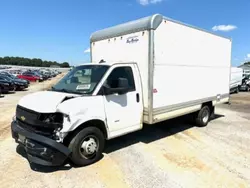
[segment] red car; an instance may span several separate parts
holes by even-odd
[[[31,72],[26,72],[22,74],[17,76],[18,78],[27,80],[32,82],[36,82],[41,81],[41,78],[33,73]]]

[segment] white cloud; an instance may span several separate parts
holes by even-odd
[[[237,29],[237,26],[233,25],[218,25],[216,26],[215,26],[211,29],[214,31],[225,31],[225,32]]]
[[[144,6],[151,4],[154,4],[162,2],[164,0],[137,0],[139,3],[140,4]]]
[[[244,59],[246,61],[250,60],[250,52],[249,55],[248,53]]]
[[[88,48],[83,52],[86,53],[90,53],[90,48]]]

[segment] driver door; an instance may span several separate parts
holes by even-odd
[[[107,123],[110,132],[114,132],[118,131],[117,135],[120,130],[122,135],[123,134],[136,129],[140,129],[142,126],[142,113],[143,111],[142,100],[140,84],[138,78],[135,74],[134,66],[132,65],[126,66],[118,66],[113,68],[113,69],[107,78],[104,84],[110,88],[114,89],[118,87],[118,78],[124,78],[128,80],[129,90],[124,94],[119,94],[115,93],[103,96],[104,100],[104,105],[107,119]]]

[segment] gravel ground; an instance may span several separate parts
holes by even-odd
[[[75,168],[68,165],[61,167],[54,168],[35,165],[30,165],[25,157],[25,153],[12,139],[10,133],[10,122],[15,110],[15,106],[20,98],[28,93],[40,90],[44,88],[48,87],[59,79],[59,77],[52,80],[42,83],[32,85],[28,91],[18,92],[14,94],[10,94],[0,99],[0,187],[49,187],[86,188],[91,187],[95,188],[103,187],[118,188],[123,187],[162,188],[167,187],[171,188],[182,187],[198,188],[209,187],[250,187],[250,93],[240,93],[236,95],[232,95],[230,106],[226,105],[222,105],[216,109],[216,117],[206,128],[198,128],[185,122],[181,119],[177,119],[169,121],[152,126],[146,126],[143,130],[109,141],[102,160],[90,166],[79,168]]]

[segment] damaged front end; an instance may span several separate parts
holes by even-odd
[[[59,133],[63,126],[63,121],[64,117],[62,113],[54,112],[56,113],[40,113],[30,110],[18,105],[16,111],[16,117],[13,121],[11,125],[12,132],[12,136],[15,140],[19,144],[23,145],[27,153],[28,159],[31,162],[43,165],[54,166],[60,165],[64,163],[64,162],[69,156],[71,152],[67,147],[62,144],[61,139]]]

